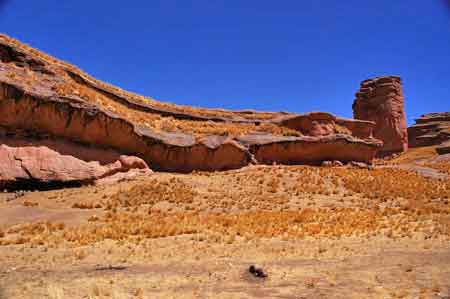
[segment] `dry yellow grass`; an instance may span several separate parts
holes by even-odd
[[[368,170],[345,168],[321,168],[302,166],[252,166],[240,170],[214,173],[200,172],[185,175],[164,173],[134,181],[122,182],[112,186],[94,186],[65,190],[27,193],[19,202],[3,202],[0,194],[1,210],[11,218],[16,210],[28,212],[21,216],[31,221],[1,224],[4,234],[0,234],[0,261],[5,273],[5,295],[12,298],[48,296],[74,298],[133,298],[137,296],[152,298],[198,298],[197,288],[210,297],[222,292],[222,298],[248,298],[273,297],[280,292],[290,295],[301,293],[312,299],[319,290],[331,298],[337,289],[346,299],[369,292],[373,298],[425,294],[431,298],[450,285],[448,272],[450,229],[448,194],[450,181],[433,181],[403,170],[382,169]],[[262,264],[269,274],[267,283],[255,284],[247,280],[243,274],[249,263]],[[250,284],[272,293],[245,293]],[[38,207],[22,207],[24,201],[40,202]],[[32,219],[45,211],[48,217],[38,221]],[[13,285],[15,281],[26,284],[26,288]],[[108,266],[124,266],[121,271]],[[239,286],[241,292],[228,291]]]
[[[157,238],[187,234],[199,234],[205,236],[221,236],[218,240],[229,242],[238,236],[249,239],[273,237],[286,239],[310,237],[339,237],[357,235],[383,234],[389,237],[410,237],[418,232],[434,236],[450,236],[450,205],[450,181],[441,181],[426,179],[414,173],[402,170],[388,169],[367,170],[346,168],[320,168],[297,166],[292,167],[266,167],[247,172],[201,173],[194,174],[194,179],[187,181],[185,176],[172,177],[164,179],[152,179],[117,192],[113,195],[97,202],[79,203],[76,208],[103,208],[108,212],[98,216],[91,216],[85,224],[75,227],[67,227],[58,223],[44,222],[32,223],[8,229],[0,244],[67,244],[84,245],[99,242],[107,239],[140,241],[144,238]],[[293,200],[308,201],[316,198],[339,200],[346,198],[353,205],[315,206],[309,207],[304,203],[300,208],[292,205]],[[175,208],[161,211],[152,208],[163,202]],[[194,186],[199,179],[205,184],[201,190]],[[233,194],[228,193],[230,187],[234,190]],[[224,189],[223,184],[229,188]]]
[[[12,235],[10,240],[2,240],[1,245],[20,244],[28,243],[38,245],[47,244],[55,246],[63,245],[67,243],[80,246],[103,241],[107,239],[116,240],[128,240],[134,242],[139,242],[144,238],[159,238],[189,234],[198,234],[209,240],[229,242],[230,238],[242,237],[248,239],[277,237],[285,240],[312,237],[327,237],[364,236],[372,234],[381,234],[391,238],[410,237],[417,233],[427,233],[430,237],[445,236],[450,236],[450,222],[446,214],[440,214],[433,210],[417,208],[413,211],[390,208],[379,210],[363,210],[351,208],[313,209],[306,208],[299,211],[276,212],[272,211],[258,211],[233,214],[224,214],[174,213],[170,214],[125,212],[109,213],[95,222],[77,227],[66,227],[49,223],[37,223],[24,225],[7,233]]]
[[[393,159],[387,162],[390,164],[404,164],[416,162],[423,160],[427,160],[429,159],[437,156],[436,147],[437,146],[428,146],[430,147],[425,147],[411,148],[394,159]]]
[[[237,136],[254,132],[265,132],[277,135],[301,136],[300,132],[284,127],[268,123],[264,123],[260,125],[242,123],[224,122],[202,121],[181,120],[170,117],[164,117],[157,113],[152,113],[140,111],[118,102],[106,94],[100,93],[84,85],[71,81],[70,84],[60,84],[56,86],[54,90],[59,94],[65,96],[77,96],[82,98],[87,101],[100,106],[116,114],[141,126],[149,128],[158,132],[162,131],[187,133],[195,135],[199,137],[213,134],[220,135]]]

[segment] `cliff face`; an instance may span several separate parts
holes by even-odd
[[[447,141],[450,141],[450,112],[444,112],[440,113],[431,113],[422,115],[420,118],[416,119],[416,123],[412,126],[408,128],[409,144],[410,147],[417,147],[424,146],[439,145]]]
[[[371,136],[375,123],[337,118],[329,113],[313,113],[302,115],[283,113],[256,112],[252,110],[232,111],[217,109],[204,109],[172,105],[129,93],[93,78],[76,68],[20,43],[6,36],[0,36],[0,127],[3,133],[0,150],[10,158],[0,163],[9,167],[0,168],[0,183],[28,180],[47,182],[53,181],[72,182],[90,182],[118,172],[125,172],[131,169],[148,169],[147,164],[154,170],[185,172],[196,170],[210,171],[240,168],[251,163],[319,164],[324,160],[356,161],[370,163],[382,143]],[[66,162],[51,166],[50,160]],[[29,171],[38,169],[37,165],[43,165],[43,171]],[[90,152],[89,158],[79,154],[83,152]],[[18,161],[28,160],[26,166]],[[137,161],[130,164],[124,161]],[[111,157],[105,162],[105,156]],[[66,175],[71,172],[77,175]],[[24,151],[25,146],[31,147]]]
[[[371,121],[376,123],[373,133],[375,138],[382,140],[384,144],[380,151],[380,155],[388,155],[394,153],[406,151],[408,147],[408,137],[405,112],[404,111],[404,99],[400,77],[390,76],[392,77],[380,77],[363,81],[359,90],[356,94],[356,98],[353,105],[354,117],[357,119]]]

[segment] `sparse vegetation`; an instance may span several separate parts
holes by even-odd
[[[199,173],[195,175],[207,185],[206,189],[200,192],[193,187],[194,182],[187,183],[182,175],[161,180],[156,178],[117,192],[100,203],[75,203],[74,208],[88,209],[103,206],[107,214],[91,216],[85,224],[74,228],[47,222],[32,223],[7,230],[8,238],[2,241],[2,245],[27,243],[59,245],[67,242],[82,246],[108,239],[117,240],[138,240],[142,238],[159,238],[185,234],[222,235],[219,239],[226,243],[231,242],[237,237],[294,239],[308,237],[319,237],[366,236],[372,234],[381,234],[391,238],[410,237],[419,232],[431,236],[450,236],[450,223],[447,216],[450,212],[448,201],[450,197],[450,181],[429,180],[410,172],[392,169],[381,169],[371,170],[344,168],[320,168],[296,166],[292,167],[262,167],[256,171],[240,172],[231,171],[222,173]],[[348,198],[351,206],[308,206],[312,198],[319,200]],[[169,208],[154,209],[161,203],[169,204]],[[223,185],[229,186],[234,190],[231,194]]]

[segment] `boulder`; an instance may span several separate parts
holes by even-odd
[[[23,189],[35,188],[39,189],[54,186],[65,186],[87,184],[91,184],[98,180],[113,176],[118,173],[149,174],[151,170],[143,160],[137,157],[123,155],[111,150],[90,148],[66,140],[24,138],[1,136],[0,141],[0,188],[16,188]]]
[[[393,76],[388,77],[379,77],[363,81],[358,92],[356,94],[356,98],[353,104],[353,108],[354,118],[362,120],[371,121],[376,123],[373,133],[374,137],[383,141],[384,144],[379,153],[380,157],[391,154],[406,151],[408,147],[408,136],[404,106],[404,100],[401,81],[399,77]]]

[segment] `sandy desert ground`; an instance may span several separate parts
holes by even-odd
[[[251,166],[238,170],[212,173],[196,172],[189,174],[158,173],[112,184],[46,191],[7,191],[0,194],[0,298],[303,298],[450,298],[450,178],[450,162],[429,163],[432,149],[419,149],[370,169],[343,167],[277,166]],[[267,279],[254,277],[248,271],[249,265],[259,265],[268,275]]]

